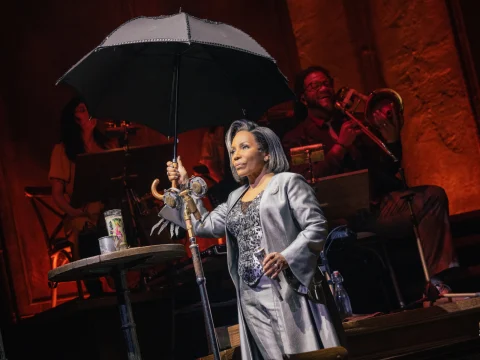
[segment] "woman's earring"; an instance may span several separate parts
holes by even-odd
[[[264,158],[264,162],[268,162],[269,158],[270,157],[266,156]]]

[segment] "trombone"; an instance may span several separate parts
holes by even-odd
[[[390,100],[394,105],[394,109],[398,114],[399,117],[403,118],[403,102],[399,94],[392,89],[384,88],[373,91],[370,95],[366,96],[353,89],[346,87],[342,87],[337,93],[335,104],[335,107],[341,111],[359,127],[359,129],[384,151],[387,155],[391,157],[394,162],[398,162],[399,160],[388,148],[384,142],[368,128],[368,124],[375,126],[372,121],[374,106],[380,101],[385,99]],[[364,116],[367,126],[353,115],[358,106],[362,101],[365,103]]]

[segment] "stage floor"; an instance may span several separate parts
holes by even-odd
[[[350,321],[344,324],[347,336],[349,359],[359,360],[394,359],[450,359],[467,360],[480,359],[480,339],[479,334],[480,312],[480,297],[435,306]],[[23,359],[48,356],[50,360],[64,359],[77,360],[88,358],[97,360],[126,359],[124,340],[121,333],[115,296],[99,299],[73,300],[23,321],[11,332],[6,333],[5,345],[9,360]],[[176,331],[172,332],[171,300],[166,293],[146,293],[132,294],[132,303],[143,360],[156,359],[212,359],[207,356],[208,350],[201,307],[193,307],[186,313],[179,313],[176,317]],[[234,359],[239,340],[234,327],[229,326],[236,323],[236,304],[231,301],[213,309],[215,326],[229,328],[231,349],[224,352],[222,359]],[[18,340],[12,341],[12,334]],[[177,294],[179,299],[184,297]]]
[[[480,298],[474,298],[440,304],[431,307],[369,317],[359,317],[359,320],[352,320],[343,324],[346,332],[349,360],[404,359],[459,359],[466,360],[480,359],[480,339],[479,335],[480,315]],[[229,329],[234,347],[238,345],[238,325]],[[235,359],[234,351],[225,351],[225,359]],[[205,360],[214,359],[211,355],[200,359]]]

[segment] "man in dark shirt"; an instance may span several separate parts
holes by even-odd
[[[399,162],[395,162],[361,131],[352,120],[347,120],[334,106],[335,96],[333,79],[328,70],[318,66],[314,66],[300,72],[297,76],[295,87],[297,99],[307,110],[306,118],[295,128],[284,136],[282,142],[288,155],[290,148],[321,143],[324,147],[325,160],[314,164],[312,175],[307,165],[291,166],[292,171],[302,174],[308,179],[338,174],[368,168],[371,181],[371,212],[368,217],[349,223],[357,231],[371,231],[388,238],[405,238],[413,235],[413,229],[406,200],[402,197],[405,193],[402,182],[398,176]],[[449,292],[450,288],[443,281],[449,269],[459,267],[453,246],[448,215],[448,199],[444,190],[437,186],[426,185],[409,188],[415,195],[413,199],[413,208],[419,223],[419,229],[427,266],[433,283],[441,293]],[[384,141],[391,152],[401,161],[402,151],[400,137],[400,131],[403,124],[403,110],[400,103],[395,103],[387,98],[378,102],[372,110],[373,121],[378,130],[374,130]]]

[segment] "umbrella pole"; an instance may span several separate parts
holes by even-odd
[[[177,143],[178,135],[177,131],[178,117],[178,103],[179,87],[180,65],[180,54],[176,54],[174,63],[173,82],[172,93],[173,111],[174,133],[173,161],[176,162],[177,158]],[[172,110],[172,105],[171,108]]]
[[[203,312],[210,349],[213,352],[214,360],[221,360],[220,355],[218,341],[216,334],[206,286],[206,279],[204,274],[200,251],[196,239],[191,221],[192,209],[194,205],[193,199],[189,196],[189,190],[185,190],[179,194],[183,199],[184,203],[190,205],[185,206],[184,218],[189,236],[191,253],[198,286],[200,292]],[[177,142],[178,106],[179,83],[180,67],[180,54],[175,54],[172,88],[172,103],[170,108],[173,109],[173,113],[170,114],[174,122],[174,133],[173,162],[175,168],[177,165]],[[178,187],[176,181],[172,181],[172,188]]]
[[[176,169],[177,165],[177,155],[178,133],[177,125],[178,123],[178,103],[179,87],[180,65],[180,54],[175,54],[173,74],[172,85],[171,103],[170,108],[171,109],[170,116],[170,120],[173,116],[173,123],[174,131],[173,135],[174,139],[173,152],[173,165]],[[177,182],[175,179],[172,183],[172,188],[177,188],[178,186]]]

